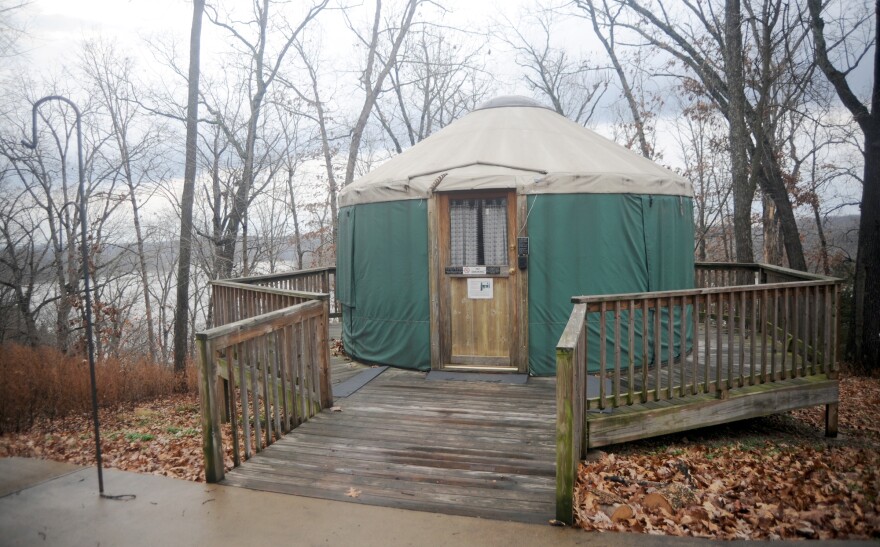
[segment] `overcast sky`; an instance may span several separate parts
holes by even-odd
[[[25,53],[15,62],[28,64],[27,70],[49,75],[58,74],[63,63],[75,63],[78,47],[84,39],[98,37],[115,40],[126,50],[139,59],[143,66],[155,62],[148,53],[148,42],[173,37],[181,46],[180,53],[185,59],[192,14],[192,3],[186,0],[35,0],[19,15],[25,23],[27,33],[21,45]],[[496,22],[506,19],[517,22],[525,10],[534,10],[536,5],[559,4],[554,0],[442,0],[448,11],[438,23],[481,32],[491,31]],[[330,70],[338,71],[352,68],[351,48],[353,40],[338,12],[330,11],[320,16],[321,39]],[[583,20],[569,19],[553,29],[556,46],[564,46],[572,55],[604,59],[601,47]],[[511,55],[505,55],[505,47],[496,41],[491,46],[493,52],[491,66],[501,94],[521,93],[528,94],[521,81]],[[218,59],[216,52],[226,50],[226,33],[212,25],[206,19],[203,26],[203,70],[207,72]],[[866,96],[871,84],[870,62],[863,62],[863,66],[849,77],[860,96]],[[657,144],[665,150],[664,161],[674,165],[676,161],[675,145],[661,129]],[[374,4],[369,0],[331,0],[331,4],[347,3],[360,6],[366,18]],[[599,132],[609,135],[608,127],[599,126]],[[229,5],[246,5],[244,0],[226,0],[237,2]],[[654,85],[667,85],[657,80]]]

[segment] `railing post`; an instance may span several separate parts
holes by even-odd
[[[585,449],[583,419],[586,391],[583,377],[586,373],[586,346],[582,355],[576,349],[581,346],[581,338],[585,336],[586,305],[578,302],[574,308],[557,347],[557,380],[556,399],[557,415],[556,446],[556,519],[567,524],[573,524],[573,496],[578,464]]]
[[[211,345],[204,334],[198,333],[196,342],[198,347],[199,369],[199,381],[202,417],[201,415],[203,443],[203,449],[205,460],[205,477],[207,483],[215,483],[224,479],[224,463],[222,441],[220,430],[220,419],[217,402],[216,384],[216,365]]]
[[[556,519],[569,525],[573,523],[573,502],[574,484],[577,472],[577,460],[574,456],[575,437],[574,424],[573,402],[574,370],[573,348],[557,348],[557,366],[556,375],[557,387],[556,404],[557,408],[556,449]]]
[[[333,404],[329,348],[329,325],[330,303],[328,298],[323,301],[322,313],[320,319],[318,336],[319,382],[321,405],[323,409],[331,408]]]

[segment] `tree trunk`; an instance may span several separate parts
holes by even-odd
[[[853,294],[854,302],[846,354],[848,359],[858,371],[874,371],[880,368],[880,281],[880,193],[880,48],[874,47],[873,85],[869,110],[853,92],[846,79],[846,73],[839,71],[830,61],[824,34],[824,22],[821,15],[823,9],[822,0],[807,0],[815,47],[816,62],[834,88],[843,105],[850,111],[864,133],[864,170],[857,256]],[[874,37],[880,27],[880,1],[875,6]]]
[[[758,156],[759,163],[754,164],[762,171],[756,174],[762,190],[774,203],[789,267],[801,271],[807,271],[805,256],[792,204],[789,198],[789,192],[783,181],[783,176],[777,160],[772,152],[773,148],[761,131],[755,131],[759,144],[754,153]]]
[[[186,153],[183,192],[181,202],[181,226],[179,244],[179,258],[177,280],[177,295],[174,326],[174,370],[179,373],[185,370],[189,346],[189,287],[192,246],[194,190],[196,173],[200,55],[200,39],[202,18],[205,0],[194,0],[192,27],[191,27],[186,130]]]
[[[296,200],[293,183],[294,173],[294,168],[288,168],[288,189],[290,197],[289,207],[292,215],[295,241],[295,246],[297,258],[297,268],[301,270],[304,269],[303,259],[304,257],[304,251],[302,245],[302,235],[300,227]]]
[[[865,132],[865,160],[864,175],[854,289],[854,300],[852,324],[847,350],[848,358],[858,370],[869,372],[880,368],[880,129],[875,112],[872,117],[874,126]],[[875,95],[879,86],[875,80]]]
[[[763,262],[768,264],[782,266],[783,264],[783,257],[778,219],[776,207],[774,203],[766,194],[762,194],[763,255]]]
[[[813,199],[811,205],[814,216],[814,220],[816,225],[817,234],[819,239],[819,265],[823,274],[827,276],[831,276],[831,272],[828,249],[827,238],[825,233],[824,224],[821,217],[818,199]]]
[[[745,120],[745,107],[740,0],[725,0],[725,26],[726,49],[724,55],[729,93],[729,105],[727,116],[729,123],[729,133],[734,207],[734,236],[736,248],[736,261],[741,262],[754,262],[751,223],[751,208],[754,197],[755,185],[749,176],[747,154],[749,137]]]

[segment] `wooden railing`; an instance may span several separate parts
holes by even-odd
[[[301,292],[330,294],[331,317],[341,317],[339,306],[334,297],[336,284],[336,267],[324,267],[280,273],[229,279],[222,282],[213,282],[213,284],[224,283],[222,284],[233,283],[278,289],[289,292]]]
[[[557,519],[571,522],[571,498],[578,462],[585,454],[588,445],[584,423],[586,413],[653,401],[663,401],[709,393],[725,399],[730,390],[810,375],[836,375],[839,287],[836,279],[762,265],[698,264],[696,270],[697,283],[706,288],[648,293],[574,297],[572,314],[557,347]],[[729,284],[742,279],[752,280],[747,286]]]
[[[752,284],[766,284],[814,280],[815,281],[826,281],[830,279],[824,276],[766,264],[753,263],[696,262],[695,267],[695,288],[725,287]]]
[[[206,479],[209,483],[223,480],[226,449],[221,431],[223,422],[229,422],[233,467],[238,465],[323,409],[332,406],[328,331],[330,294],[323,292],[312,292],[292,289],[300,285],[311,289],[324,287],[313,280],[330,278],[326,269],[323,274],[312,276],[313,271],[262,277],[271,279],[264,285],[242,283],[242,279],[212,282],[212,299],[215,327],[196,334],[199,357],[199,377]]]

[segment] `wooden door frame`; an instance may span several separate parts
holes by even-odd
[[[463,191],[435,193],[428,198],[429,260],[430,336],[431,370],[441,370],[448,361],[451,350],[451,327],[447,319],[450,315],[450,296],[447,284],[442,281],[446,271],[442,258],[449,255],[449,238],[441,238],[441,227],[444,219],[449,217],[448,199],[473,199],[495,197],[508,197],[508,245],[516,248],[516,237],[527,237],[527,196],[516,194],[513,189],[499,189],[492,191]],[[510,291],[513,316],[510,323],[510,338],[511,342],[510,363],[518,373],[528,373],[529,352],[528,343],[528,269],[518,271],[514,253],[514,262],[507,267],[514,270]]]

